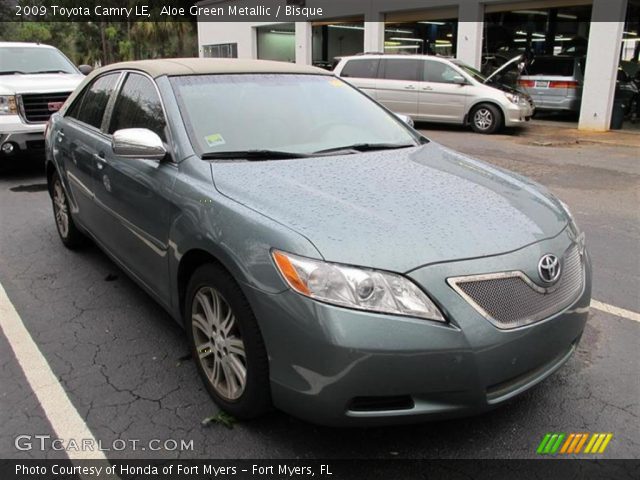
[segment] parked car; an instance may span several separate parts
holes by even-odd
[[[499,405],[536,384],[558,369],[575,351],[587,319],[591,287],[591,268],[583,237],[565,205],[538,184],[431,142],[350,84],[319,68],[277,62],[213,59],[171,59],[114,64],[92,73],[52,118],[47,132],[47,176],[58,233],[65,247],[77,248],[88,235],[185,328],[195,363],[209,393],[220,407],[239,418],[250,418],[276,407],[309,421],[332,425],[396,423],[477,413]]]
[[[542,110],[567,111],[576,113],[580,112],[586,62],[585,57],[577,56],[557,55],[559,56],[536,56],[528,63],[524,67],[518,81],[519,85],[530,94],[534,101],[537,109]],[[638,96],[638,88],[633,79],[619,66],[617,73],[615,100],[621,104],[625,115],[634,120],[637,114]]]
[[[44,133],[45,125],[51,114],[59,109],[73,90],[85,77],[61,51],[45,44],[0,42],[0,164],[8,158],[23,153],[44,153]],[[90,66],[81,66],[88,73]]]
[[[507,87],[487,85],[481,73],[460,61],[442,57],[419,55],[382,55],[345,56],[333,71],[339,76],[360,89],[392,111],[409,116],[416,121],[425,121],[469,125],[478,133],[495,133],[505,126],[522,125],[530,119],[534,112],[534,107],[527,95]]]
[[[519,85],[532,97],[537,110],[549,110],[579,112],[580,108],[585,68],[585,58],[565,55],[551,56],[535,56],[522,72],[519,79]]]

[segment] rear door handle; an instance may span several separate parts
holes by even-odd
[[[433,89],[434,88],[430,86],[426,86],[422,88],[422,90],[427,91],[432,91]]]
[[[417,88],[413,85],[409,85],[404,87],[405,90],[414,90]]]

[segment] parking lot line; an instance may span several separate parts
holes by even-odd
[[[640,322],[640,315],[639,313],[617,307],[610,305],[595,300],[591,300],[591,307],[604,312],[627,319],[638,322]]]
[[[66,393],[51,369],[45,358],[32,338],[0,283],[0,327],[5,335],[26,378],[32,390],[35,394],[58,438],[62,439],[66,442],[72,439],[80,443],[84,439],[88,439],[92,445],[97,445],[95,438],[69,399]],[[106,460],[105,456],[101,450],[92,450],[82,451],[70,450],[65,452],[71,460]]]

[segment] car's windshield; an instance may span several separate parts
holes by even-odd
[[[0,47],[0,74],[17,74],[50,73],[58,72],[62,73],[77,74],[78,72],[74,65],[59,51],[52,48],[30,47]]]
[[[226,74],[172,77],[171,82],[194,148],[201,153],[210,156],[218,152],[272,151],[308,154],[350,146],[369,147],[380,145],[385,147],[417,145],[419,137],[395,117],[343,81],[332,76],[295,74]]]
[[[461,61],[455,61],[454,63],[459,67],[466,73],[472,77],[477,81],[483,83],[486,81],[486,77],[479,71],[472,67]]]

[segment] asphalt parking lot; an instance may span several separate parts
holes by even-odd
[[[594,308],[577,354],[555,375],[502,408],[477,417],[409,426],[347,430],[317,427],[276,412],[260,420],[227,426],[214,422],[203,425],[203,420],[219,413],[202,386],[192,362],[186,358],[188,345],[179,326],[96,247],[91,245],[76,254],[65,249],[58,239],[41,169],[18,169],[0,176],[0,283],[73,405],[95,438],[109,444],[116,439],[193,441],[193,451],[155,451],[126,449],[105,454],[112,458],[529,458],[546,432],[611,432],[615,435],[606,452],[606,458],[638,458],[640,450],[640,355],[640,324],[636,316],[614,315]],[[629,312],[640,312],[640,171],[637,138],[630,137],[630,143],[609,142],[605,136],[576,140],[568,130],[544,133],[514,131],[494,136],[481,136],[462,129],[421,126],[429,137],[452,148],[528,176],[545,185],[569,205],[585,233],[594,264],[594,300]],[[54,435],[51,423],[26,380],[5,335],[0,335],[0,458],[25,458],[64,457],[63,452],[15,449],[14,440],[17,435]]]

